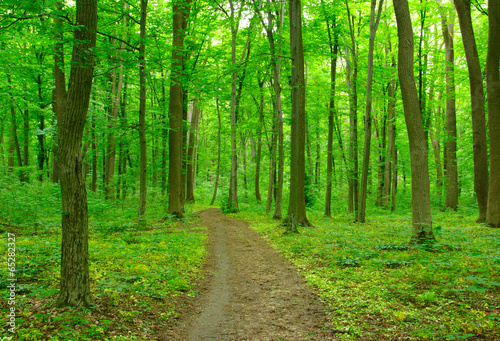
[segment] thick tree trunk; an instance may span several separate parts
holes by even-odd
[[[459,189],[458,184],[457,153],[457,139],[456,116],[456,101],[455,92],[454,69],[454,48],[453,44],[454,26],[454,17],[451,15],[443,15],[442,23],[443,29],[443,36],[445,45],[446,63],[445,71],[446,73],[446,129],[447,133],[446,146],[446,181],[447,193],[445,207],[457,210],[458,206]]]
[[[291,100],[292,104],[291,117],[291,150],[290,173],[290,192],[289,205],[286,220],[285,218],[286,233],[298,233],[298,226],[311,226],[306,216],[305,197],[305,124],[306,120],[305,109],[305,90],[304,67],[304,59],[302,39],[302,9],[300,0],[289,0],[290,34],[290,39],[291,59],[292,63],[291,82],[292,93]]]
[[[183,215],[182,185],[182,170],[183,138],[183,114],[184,100],[182,88],[183,48],[184,35],[183,31],[184,23],[184,13],[185,8],[179,0],[173,2],[173,36],[172,65],[170,89],[170,100],[169,104],[170,114],[169,151],[169,196],[168,213],[173,215],[181,219]]]
[[[470,8],[471,4],[471,0],[454,0],[455,5],[458,15],[462,39],[466,56],[469,74],[471,97],[471,110],[473,134],[474,179],[474,187],[478,202],[479,214],[477,222],[484,222],[486,218],[487,205],[488,199],[488,166],[485,109],[485,103],[482,73],[472,24]]]
[[[66,103],[62,112],[58,115],[59,129],[59,140],[58,149],[62,202],[62,246],[60,292],[57,302],[57,306],[88,306],[92,304],[89,282],[88,229],[88,218],[87,195],[83,170],[82,139],[89,104],[94,65],[94,56],[92,51],[96,41],[97,15],[97,1],[91,0],[81,0],[76,3],[76,23],[78,27],[74,33],[76,43],[73,49],[71,70]],[[56,50],[56,68],[58,67]]]
[[[140,173],[139,177],[140,183],[140,189],[138,215],[138,223],[142,224],[146,212],[147,198],[147,157],[146,134],[146,126],[145,122],[146,118],[146,85],[145,62],[145,39],[146,31],[147,9],[148,0],[141,0],[140,14],[140,34],[139,57],[139,70],[140,92],[139,117],[139,127],[140,161]]]
[[[357,222],[365,223],[366,207],[367,193],[368,173],[370,161],[371,135],[372,135],[372,119],[371,115],[372,101],[373,62],[374,46],[376,32],[380,18],[383,0],[380,0],[377,16],[375,18],[376,4],[376,0],[371,0],[370,31],[368,59],[367,82],[366,107],[365,116],[365,135],[362,174],[359,207],[358,213],[356,217]]]
[[[398,71],[410,148],[411,169],[412,177],[412,195],[413,231],[410,244],[422,244],[432,242],[434,238],[432,230],[432,225],[430,205],[430,185],[429,180],[427,146],[422,121],[422,116],[420,111],[419,102],[413,70],[414,56],[413,32],[407,0],[393,0],[397,22],[399,43],[398,64]]]
[[[489,0],[488,5],[489,31],[487,61],[486,71],[487,75],[487,92],[490,153],[490,168],[489,191],[486,222],[489,226],[496,227],[500,227],[500,124],[500,44],[498,43],[500,40],[500,0]]]

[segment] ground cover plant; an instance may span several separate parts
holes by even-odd
[[[181,295],[196,295],[191,289],[192,284],[200,275],[200,268],[206,253],[206,235],[204,227],[196,226],[197,218],[188,212],[186,219],[179,221],[161,219],[162,205],[152,206],[147,225],[139,228],[136,221],[136,212],[125,206],[90,197],[90,273],[92,294],[95,299],[95,307],[74,309],[70,308],[58,309],[53,306],[57,296],[60,276],[60,254],[61,236],[57,225],[59,216],[53,206],[45,204],[38,206],[26,206],[25,218],[4,212],[2,218],[10,223],[2,226],[2,230],[7,229],[16,235],[17,308],[18,312],[16,336],[18,340],[148,340],[167,326],[178,314],[177,298]],[[4,194],[17,195],[17,200],[22,201],[34,193],[24,188],[11,186],[0,191]],[[52,194],[51,184],[38,191],[38,202],[43,203],[50,199],[56,201],[61,200]],[[2,290],[0,309],[3,316],[9,313],[8,291]],[[8,287],[6,271],[0,274],[0,287]],[[0,243],[0,252],[7,254],[7,243]],[[42,214],[41,219],[33,220],[33,210]],[[10,337],[6,325],[2,327],[2,336]]]
[[[377,340],[401,339],[424,340],[454,340],[458,339],[491,340],[500,338],[500,238],[497,231],[476,223],[472,217],[460,212],[433,212],[438,242],[431,246],[408,247],[411,222],[406,215],[381,210],[372,215],[365,225],[353,223],[352,216],[338,215],[332,219],[322,217],[318,212],[311,214],[314,227],[303,227],[299,235],[283,235],[283,229],[278,222],[264,215],[243,213],[236,216],[252,221],[251,227],[262,234],[276,248],[298,267],[309,283],[317,288],[322,298],[328,305],[333,328],[340,331],[337,335],[340,339]]]

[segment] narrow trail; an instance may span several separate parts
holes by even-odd
[[[254,231],[248,227],[248,223],[227,217],[221,214],[217,208],[196,213],[201,219],[200,225],[208,227],[211,240],[211,254],[208,258],[206,270],[209,277],[199,290],[201,294],[196,297],[187,311],[183,313],[173,331],[166,334],[163,340],[190,340],[195,341],[218,340],[335,340],[333,333],[324,327],[328,325],[325,308],[292,265],[273,249]]]

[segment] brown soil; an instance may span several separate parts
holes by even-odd
[[[210,242],[210,253],[205,267],[206,277],[194,290],[200,291],[200,295],[182,302],[183,308],[179,319],[175,325],[161,336],[160,340],[192,340],[196,341],[219,340],[331,340],[335,339],[332,331],[326,327],[328,323],[325,308],[295,268],[276,251],[269,246],[256,232],[249,228],[248,223],[224,216],[216,208],[196,213],[201,219],[201,225],[209,228]]]

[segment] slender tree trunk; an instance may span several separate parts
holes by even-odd
[[[488,199],[488,166],[485,111],[485,103],[482,73],[472,24],[470,8],[471,4],[471,0],[454,0],[455,5],[458,15],[461,34],[468,66],[471,96],[471,110],[473,133],[474,180],[474,187],[478,202],[479,214],[477,222],[484,222],[486,218],[487,205]]]
[[[442,26],[443,24],[443,35],[445,44],[446,58],[446,127],[447,134],[446,145],[446,175],[447,193],[445,206],[457,211],[459,192],[458,181],[457,158],[457,139],[456,116],[456,101],[455,92],[454,69],[454,47],[453,43],[454,27],[454,17],[451,15],[443,15]]]
[[[96,42],[97,14],[97,1],[91,0],[81,0],[76,3],[76,24],[78,28],[74,30],[75,44],[73,50],[71,71],[67,96],[67,101],[63,111],[58,115],[59,129],[59,140],[58,149],[62,203],[62,246],[60,292],[57,302],[57,306],[88,306],[92,304],[89,281],[88,228],[88,218],[87,195],[83,170],[82,139],[89,103],[93,77],[94,61],[93,49]],[[59,51],[56,50],[56,69],[58,68],[57,57]],[[56,83],[56,87],[64,85]]]
[[[420,111],[419,102],[413,70],[414,56],[413,32],[407,0],[393,0],[397,22],[399,43],[398,64],[398,70],[409,142],[410,146],[411,171],[412,175],[412,209],[413,231],[410,244],[422,244],[434,241],[432,229],[432,225],[430,205],[430,185],[429,181],[427,148],[422,121],[422,115]]]
[[[195,202],[194,192],[195,182],[195,149],[197,132],[197,128],[200,116],[201,110],[198,104],[198,100],[195,99],[193,102],[193,107],[189,133],[187,163],[187,183],[186,202]]]
[[[287,217],[285,220],[286,229],[286,233],[298,233],[298,226],[311,226],[306,216],[305,197],[305,126],[306,119],[305,110],[305,90],[304,67],[304,59],[302,39],[302,9],[300,0],[289,0],[290,34],[290,43],[292,67],[291,83],[292,93],[291,130],[291,151],[290,174],[290,196]]]
[[[43,177],[44,164],[47,158],[46,154],[45,145],[45,134],[38,134],[37,137],[39,144],[39,152],[37,157],[38,161],[39,181],[43,181],[44,175]],[[39,129],[43,132],[45,128],[45,118],[43,112],[43,107],[42,82],[42,75],[39,73],[37,76],[38,92],[38,96],[40,112],[38,115],[39,121]]]
[[[261,200],[260,187],[260,172],[261,164],[262,142],[262,125],[264,120],[263,116],[264,108],[264,81],[259,79],[258,83],[259,85],[260,100],[259,103],[259,124],[257,133],[258,137],[256,149],[256,154],[255,159],[256,165],[254,186],[255,190],[255,196],[258,203],[260,203],[262,199]]]
[[[217,161],[216,178],[214,188],[214,192],[210,205],[214,205],[217,195],[218,184],[219,180],[220,170],[221,148],[221,118],[219,104],[218,98],[216,98],[217,114],[218,120],[217,147],[218,151],[217,156]]]
[[[21,182],[25,182],[25,172],[21,170],[22,169],[23,165],[23,160],[19,141],[17,133],[17,125],[16,112],[14,98],[12,92],[12,82],[10,74],[7,74],[8,83],[9,89],[10,104],[11,120],[11,140],[16,152],[17,160],[17,165],[19,169],[20,167],[19,173],[19,177]],[[13,161],[12,164],[13,167]]]
[[[336,21],[334,20],[331,27],[327,18],[326,22],[328,33],[330,49],[330,93],[329,106],[328,131],[327,154],[327,177],[326,186],[325,209],[325,216],[330,217],[331,213],[332,184],[334,167],[333,144],[333,136],[335,128],[335,101],[336,79],[336,75],[338,55],[338,33],[336,30]],[[332,36],[332,30],[334,31]]]
[[[500,227],[500,191],[498,190],[500,187],[500,71],[500,44],[497,43],[500,41],[500,0],[489,0],[488,5],[489,31],[487,61],[486,71],[487,77],[488,120],[489,125],[490,163],[489,193],[487,210],[486,223],[492,227]]]
[[[162,82],[162,127],[163,125],[162,134],[162,155],[161,170],[162,168],[161,175],[161,192],[162,196],[165,196],[167,185],[167,168],[166,164],[167,158],[167,150],[168,130],[167,125],[168,119],[168,115],[166,107],[166,96],[165,79],[164,75],[163,68],[161,72]]]
[[[351,42],[352,68],[347,58],[347,83],[349,90],[350,122],[349,162],[349,181],[348,204],[348,213],[353,214],[357,217],[359,197],[358,182],[358,153],[357,108],[357,75],[358,71],[357,62],[357,49],[354,31],[354,20],[350,13],[348,6],[346,1],[349,24]]]
[[[139,57],[139,70],[140,92],[139,117],[139,133],[140,155],[140,173],[139,177],[140,181],[140,190],[138,216],[139,225],[143,223],[144,216],[146,212],[147,198],[147,156],[146,133],[146,85],[145,62],[145,40],[146,30],[147,10],[148,0],[141,0],[140,14],[140,34]]]
[[[370,34],[368,58],[367,85],[365,120],[365,136],[362,175],[360,194],[359,209],[355,219],[359,222],[365,223],[366,208],[368,173],[370,161],[370,157],[372,121],[371,113],[372,101],[373,62],[374,46],[376,32],[380,18],[383,0],[380,0],[377,16],[375,19],[376,4],[376,0],[371,0],[370,30]]]
[[[275,184],[276,170],[277,139],[276,126],[276,122],[277,120],[275,115],[273,122],[271,138],[270,145],[270,151],[269,172],[268,191],[267,196],[267,200],[266,213],[270,213],[272,208],[273,196],[273,192]]]
[[[386,208],[388,208],[391,191],[391,186],[392,168],[395,167],[395,161],[392,157],[392,151],[395,147],[395,102],[396,80],[391,72],[391,78],[387,86],[387,94],[388,98],[387,111],[387,146],[385,156],[384,176],[381,197],[381,205]],[[392,45],[389,34],[386,41],[386,57],[389,57],[389,55],[392,50]],[[392,62],[391,69],[395,69],[395,62],[393,57]]]
[[[27,168],[29,165],[29,133],[30,127],[29,123],[30,117],[30,113],[28,109],[25,109],[24,112],[23,118],[24,122],[23,127],[23,166],[25,167],[24,174],[24,180],[25,182],[29,182],[29,172]]]

